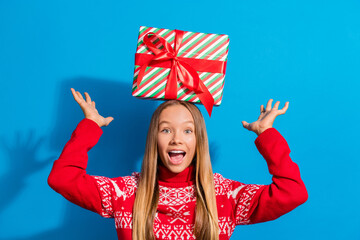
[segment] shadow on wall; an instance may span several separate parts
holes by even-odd
[[[58,90],[59,95],[57,104],[58,114],[55,118],[54,129],[50,137],[50,143],[51,149],[56,151],[60,154],[63,147],[70,137],[78,122],[83,118],[83,114],[80,108],[73,98],[70,90],[71,86],[82,93],[85,91],[89,93],[97,108],[100,114],[104,116],[112,116],[115,120],[107,127],[103,128],[104,132],[98,143],[89,153],[89,160],[87,172],[92,175],[100,175],[110,177],[129,175],[134,171],[139,171],[138,167],[142,158],[144,151],[147,132],[151,116],[157,106],[161,102],[149,100],[147,101],[137,99],[132,96],[128,84],[112,81],[82,77],[64,81]],[[32,239],[37,240],[60,239],[117,239],[116,232],[113,219],[105,219],[96,214],[81,208],[71,203],[64,199],[64,218],[58,228],[31,237],[15,238],[13,239]],[[22,176],[16,174],[16,172],[12,172],[14,178],[22,178]],[[60,194],[58,198],[63,198]],[[52,217],[50,213],[48,217]]]
[[[59,111],[55,121],[53,135],[51,139],[51,145],[54,149],[61,150],[70,137],[78,122],[84,118],[83,114],[80,108],[73,98],[70,89],[71,87],[83,94],[85,91],[89,93],[96,106],[99,113],[105,117],[111,116],[115,118],[108,127],[103,127],[103,134],[98,143],[89,153],[88,173],[95,175],[103,175],[109,177],[114,177],[128,175],[138,166],[137,161],[142,158],[144,151],[147,132],[152,114],[161,101],[135,99],[131,94],[131,85],[119,82],[87,78],[78,78],[63,82],[61,87],[58,106]]]
[[[37,139],[35,135],[35,130],[32,130],[28,133],[17,132],[15,135],[15,139],[13,143],[9,144],[5,139],[1,139],[0,145],[5,151],[8,157],[9,170],[5,174],[0,176],[0,191],[2,195],[0,198],[0,213],[8,207],[17,198],[19,193],[26,187],[26,179],[33,174],[47,166],[54,158],[52,157],[45,160],[44,159],[40,160],[37,156],[38,151],[44,143],[45,139],[44,137]]]
[[[87,172],[92,175],[98,175],[110,177],[125,176],[135,171],[140,171],[139,167],[145,148],[146,136],[152,113],[161,102],[152,100],[140,100],[133,97],[129,88],[129,84],[124,84],[120,82],[82,77],[63,81],[58,90],[57,102],[57,116],[54,116],[54,129],[48,138],[50,142],[50,152],[57,152],[59,156],[64,146],[69,139],[76,126],[84,117],[82,111],[73,98],[70,90],[71,86],[83,94],[85,91],[89,93],[99,112],[104,117],[111,116],[115,119],[109,126],[103,128],[103,133],[97,145],[90,151]],[[58,195],[62,200],[63,218],[55,229],[31,236],[11,238],[17,240],[23,239],[34,240],[63,239],[117,239],[116,232],[113,219],[105,219],[96,214],[81,208],[65,200],[62,196]],[[35,157],[38,148],[43,143],[45,139],[36,140],[31,133],[26,141],[23,136],[19,136],[13,149],[2,144],[9,154],[11,162],[18,163],[22,158],[28,164],[18,165],[6,175],[7,179],[1,183],[9,182],[9,176],[18,182],[17,187],[9,187],[5,184],[0,185],[1,189],[5,188],[9,194],[5,202],[0,202],[1,210],[5,209],[7,202],[12,202],[22,190],[24,186],[23,182],[26,177],[35,172],[39,171],[49,164],[54,157],[49,160],[38,161]],[[210,142],[210,152],[213,164],[217,159],[217,150],[216,143]],[[50,215],[53,209],[49,209],[49,217],[60,217]],[[47,181],[47,174],[43,180]]]

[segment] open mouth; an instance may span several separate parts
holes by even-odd
[[[172,164],[180,164],[183,160],[186,154],[186,152],[185,151],[177,150],[173,150],[168,152],[169,159]]]

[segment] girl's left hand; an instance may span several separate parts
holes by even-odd
[[[290,102],[286,102],[284,107],[283,108],[279,110],[278,108],[280,103],[280,101],[276,102],[272,108],[272,105],[273,99],[270,99],[267,104],[265,110],[263,105],[261,105],[260,110],[261,112],[259,117],[257,121],[250,123],[250,124],[245,121],[242,121],[243,127],[249,130],[254,132],[258,135],[259,135],[263,132],[269,128],[272,128],[273,123],[275,119],[277,116],[285,114],[288,108]]]

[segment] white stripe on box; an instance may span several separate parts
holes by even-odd
[[[163,37],[162,34],[167,31],[168,31],[168,29],[164,29],[158,33],[155,34],[162,36],[160,37]],[[141,52],[145,49],[143,48],[147,48],[145,44],[144,43],[144,47],[143,45],[142,48],[137,52]],[[165,39],[168,41],[168,39],[172,38],[170,37],[174,35],[174,33],[172,34],[170,34],[168,38]],[[162,44],[161,43],[160,41],[156,47],[158,47]]]
[[[222,80],[218,82],[211,87],[209,88],[209,92],[215,88],[220,84],[223,82],[223,78]]]
[[[218,74],[215,74],[212,76],[203,83],[206,85],[208,83],[214,78],[218,76]]]
[[[156,91],[160,88],[165,84],[166,84],[166,81],[165,81],[159,85],[157,86],[159,87],[157,87],[153,90],[147,95],[144,97],[149,97],[152,93]]]
[[[173,36],[174,38],[175,33],[172,33],[166,38],[165,39],[168,43],[169,41]],[[156,47],[159,48],[162,44],[160,41]],[[174,43],[174,42],[170,45],[173,47]]]
[[[191,102],[198,102],[199,100],[199,98],[197,97]]]
[[[202,38],[202,42],[194,48],[184,56],[182,57],[187,57],[189,56],[199,48],[205,44],[206,44],[207,41],[214,36],[217,36],[214,34],[208,34],[203,40]]]
[[[189,93],[187,94],[186,95],[184,89],[188,89],[184,86],[179,89],[177,94],[179,94],[177,96],[181,95],[180,94],[184,92],[185,95],[181,98],[185,98],[188,94],[189,96]],[[207,73],[205,72],[203,72],[199,75],[200,81],[202,81],[201,78],[202,77]],[[194,92],[192,91],[191,91],[190,94]]]
[[[150,72],[145,75],[144,76],[142,80],[142,81],[145,80],[146,81],[147,76],[150,75],[155,71],[159,69],[160,68],[156,68],[154,67]],[[141,86],[141,88],[146,88],[151,82],[151,80],[149,84],[149,81],[145,86]]]
[[[137,52],[138,53],[142,52],[144,49],[145,48],[146,48],[145,42],[143,45]],[[145,38],[145,35],[146,35],[151,32],[152,32],[157,29],[159,28],[152,28],[150,31],[141,38],[142,41],[144,36]],[[165,28],[164,30],[160,31],[160,33],[166,30]],[[154,33],[157,34],[159,33]]]
[[[200,34],[196,36],[196,37],[192,39],[186,44],[180,48],[179,53],[182,53],[183,49],[185,49],[188,45],[192,44],[192,42],[196,41],[196,40],[206,34],[202,33],[200,33]]]
[[[185,39],[188,35],[192,33],[193,32],[187,32],[183,35],[183,39]]]
[[[221,52],[226,48],[227,48],[229,43],[228,43],[225,45],[217,51],[212,55],[209,57],[209,60],[214,60],[212,59],[216,58],[218,53]]]
[[[227,54],[226,54],[218,61],[225,61],[227,57]]]
[[[212,46],[207,49],[209,49],[213,46],[217,45],[217,44],[225,38],[226,38],[226,36],[222,36],[221,38],[217,40],[214,44],[210,45]],[[205,51],[203,52],[199,55],[194,58],[200,58],[208,51]]]
[[[155,82],[160,78],[166,74],[168,74],[170,70],[171,69],[166,69],[166,70],[151,81],[151,83],[154,83]],[[149,97],[151,94],[157,90],[167,82],[165,80],[163,83],[158,86],[145,96],[145,97]]]
[[[142,39],[143,41],[143,37],[147,34],[144,35],[140,38],[138,40],[138,44]],[[153,31],[157,29],[158,28],[151,28],[151,29],[148,33]]]
[[[165,92],[165,91],[161,94],[160,94],[158,98],[164,98]]]
[[[186,96],[185,91],[184,89],[187,89],[185,86],[184,87],[179,89],[177,93],[177,97],[178,96],[182,93],[184,93],[185,94],[182,98],[185,96]]]
[[[142,67],[139,67],[134,74],[134,77],[138,76],[138,75],[140,71],[140,68]]]
[[[220,91],[214,95],[213,98],[216,99],[214,98],[218,97],[218,95],[219,95],[223,92],[221,91]]]

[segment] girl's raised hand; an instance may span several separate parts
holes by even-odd
[[[260,110],[260,115],[257,121],[250,123],[250,124],[245,121],[242,121],[243,127],[249,130],[254,132],[258,135],[259,135],[267,129],[272,127],[274,121],[276,117],[283,114],[287,111],[290,102],[286,102],[284,107],[282,109],[278,109],[280,102],[281,101],[276,102],[272,108],[272,105],[273,99],[270,99],[267,104],[265,110],[263,105],[261,105]]]
[[[91,100],[90,96],[87,92],[83,93],[85,94],[85,100],[83,97],[81,93],[71,88],[71,91],[75,100],[80,106],[86,118],[90,119],[96,122],[97,123],[99,127],[106,126],[108,126],[111,121],[113,120],[113,117],[109,117],[105,118],[100,115],[97,110],[95,106],[95,102]]]

